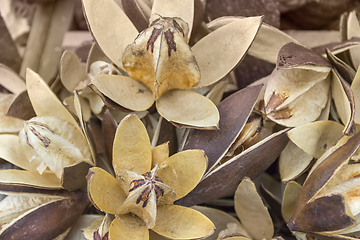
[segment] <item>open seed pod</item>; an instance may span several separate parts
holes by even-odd
[[[52,172],[48,170],[44,170],[40,176],[37,169],[42,160],[34,158],[30,163],[21,148],[19,136],[11,134],[1,134],[0,137],[3,143],[0,147],[0,157],[20,169],[9,169],[0,171],[0,193],[8,196],[0,203],[0,219],[1,223],[0,234],[0,238],[9,239],[52,239],[61,235],[64,237],[89,203],[85,193],[80,191],[71,192],[63,190],[65,188],[72,190],[83,187],[84,175],[81,177],[80,169],[84,167],[71,166],[63,168],[63,177],[62,181]],[[38,119],[52,117],[35,117]],[[78,131],[73,125],[72,128]],[[86,170],[89,166],[87,163]]]
[[[80,191],[71,192],[63,190],[64,186],[58,177],[53,172],[46,170],[40,175],[36,169],[41,163],[38,159],[34,159],[30,163],[22,151],[19,136],[11,134],[1,134],[0,137],[3,143],[0,147],[0,157],[18,167],[20,169],[9,169],[0,171],[0,193],[8,196],[0,203],[0,219],[1,223],[0,234],[0,239],[52,239],[60,235],[63,237],[67,234],[72,226],[80,216],[89,203],[85,193]],[[76,171],[69,175],[64,177],[65,182],[69,183],[69,189],[73,190],[83,186],[80,172]],[[63,172],[69,173],[65,167]],[[39,118],[52,118],[50,117],[36,117]],[[75,169],[70,166],[69,169]],[[76,131],[79,131],[73,126]]]
[[[148,239],[149,234],[148,229],[168,238],[183,239],[205,237],[213,233],[214,225],[202,214],[192,209],[171,204],[176,200],[184,196],[193,189],[200,180],[207,167],[207,158],[201,150],[188,150],[177,153],[169,157],[168,144],[163,144],[151,149],[150,142],[145,126],[135,114],[130,114],[122,120],[117,128],[113,144],[112,164],[116,178],[101,168],[95,167],[90,169],[87,176],[88,194],[90,200],[97,209],[116,216],[109,229],[110,238],[124,237],[122,238]]]
[[[190,206],[233,193],[240,182],[245,176],[255,178],[268,168],[276,159],[287,143],[288,139],[286,135],[286,129],[272,134],[242,151],[240,151],[243,147],[238,140],[245,135],[241,135],[242,130],[247,131],[246,123],[256,102],[261,89],[263,85],[258,85],[245,88],[231,95],[222,101],[218,106],[221,118],[218,131],[203,131],[195,130],[191,131],[185,144],[183,149],[200,149],[204,150],[209,160],[209,166],[205,175],[195,189],[182,199],[176,203]],[[237,104],[242,101],[241,107]],[[230,154],[229,150],[234,153]],[[225,155],[229,152],[229,156]]]
[[[1,192],[7,194],[6,198],[0,202],[0,219],[1,223],[0,234],[0,238],[5,239],[53,239],[61,235],[66,235],[85,209],[89,203],[85,193],[81,191],[72,192],[62,191],[53,191],[47,190],[29,189],[25,192],[22,192],[21,187],[17,186],[4,190],[3,184],[0,184]]]
[[[90,68],[89,72],[85,72],[84,66],[80,61],[76,54],[70,51],[65,51],[62,56],[60,62],[60,75],[62,83],[67,90],[72,93],[75,89],[78,93],[82,103],[85,120],[88,120],[90,117],[90,113],[92,112],[97,115],[103,110],[104,104],[100,97],[90,89],[86,86],[90,83],[90,79],[99,74],[105,74],[107,70],[109,74],[120,74],[116,69],[109,70],[110,66],[109,67],[107,63],[99,61]],[[69,107],[69,108],[76,116],[73,101],[73,97],[69,97],[64,100]],[[101,59],[99,56],[99,60]]]
[[[88,168],[94,165],[94,155],[91,143],[89,142],[88,137],[81,113],[81,105],[75,104],[80,121],[80,127],[74,118],[66,109],[49,87],[38,74],[28,69],[26,82],[30,101],[35,112],[38,116],[27,121],[19,134],[19,138],[21,143],[21,151],[30,163],[25,165],[33,165],[29,168],[38,172],[30,172],[26,174],[33,174],[37,178],[49,168],[55,178],[58,178],[58,183],[61,183],[62,187],[68,190],[75,190],[85,185],[85,176]],[[10,136],[3,136],[9,139]],[[21,166],[21,168],[28,169],[29,167],[25,168]]]
[[[288,43],[281,48],[278,56],[277,67],[269,77],[264,96],[265,108],[266,116],[276,123],[286,126],[295,127],[316,120],[320,115],[328,100],[330,84],[329,74],[331,69],[329,63],[322,57],[316,54],[310,50],[293,43]]]
[[[112,1],[105,0],[101,1],[86,0],[82,2],[89,27],[103,52],[120,68],[125,69],[130,77],[119,77],[113,76],[101,80],[95,78],[92,82],[93,87],[103,99],[108,99],[124,107],[125,109],[139,111],[148,109],[156,101],[157,112],[168,121],[179,127],[209,129],[217,129],[219,118],[218,111],[213,103],[199,94],[185,90],[190,88],[207,86],[218,81],[233,69],[240,62],[253,40],[258,30],[262,20],[258,17],[239,19],[216,30],[203,38],[193,46],[189,46],[187,42],[191,33],[194,14],[194,1],[178,2],[175,8],[171,3],[160,0],[154,1],[152,9],[149,27],[144,30],[136,37],[138,33],[135,27],[122,10]],[[118,90],[121,82],[134,88],[122,88],[120,95]],[[107,31],[103,27],[116,22],[112,28],[117,31]],[[117,39],[116,43],[108,40]],[[135,102],[144,103],[138,106]]]
[[[63,168],[81,161],[85,162],[91,165],[92,163],[90,151],[89,151],[87,142],[80,132],[73,126],[67,122],[51,117],[35,117],[26,122],[21,132],[19,133],[20,141],[24,153],[29,161],[39,158],[42,160],[42,164],[38,166],[38,169],[40,174],[48,167],[60,179]]]
[[[291,218],[287,224],[291,231],[313,234],[326,237],[334,236],[335,237],[345,233],[356,232],[358,227],[357,216],[359,214],[358,207],[358,197],[355,193],[358,189],[357,180],[358,182],[359,166],[356,164],[348,164],[349,159],[359,147],[360,139],[360,132],[350,138],[346,136],[334,146],[327,150],[315,164],[311,170],[301,189],[293,184],[292,190],[285,191],[284,198],[284,204],[287,210],[283,209],[287,219]],[[297,198],[296,202],[293,200]]]

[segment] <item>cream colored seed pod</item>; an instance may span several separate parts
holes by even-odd
[[[52,117],[47,116],[45,117],[35,117],[25,122],[23,129],[19,132],[20,142],[24,153],[29,161],[32,161],[36,159],[40,160],[40,164],[37,168],[40,174],[48,168],[60,179],[62,175],[63,168],[74,164],[80,161],[83,161],[92,164],[91,155],[86,141],[80,131],[71,124],[65,121]]]

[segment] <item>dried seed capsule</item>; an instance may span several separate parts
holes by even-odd
[[[23,151],[30,162],[37,158],[41,162],[37,169],[41,173],[47,168],[54,172],[58,178],[61,178],[63,168],[74,164],[81,161],[92,163],[91,156],[86,140],[78,129],[70,123],[53,117],[35,117],[25,122],[23,129],[19,132],[20,141]]]
[[[117,75],[121,75],[120,71],[116,68],[113,64],[102,61],[97,61],[93,63],[92,63],[90,67],[90,71],[89,71],[88,75],[90,79],[94,78],[97,75],[102,74]]]

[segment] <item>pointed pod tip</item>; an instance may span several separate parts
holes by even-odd
[[[26,75],[25,79],[27,80],[30,76],[33,76],[40,77],[36,72],[31,69],[32,68],[27,67],[26,70]]]
[[[89,182],[90,181],[92,177],[95,173],[93,170],[93,168],[89,168],[88,172],[86,176],[86,181]]]
[[[291,220],[286,224],[291,231],[296,231],[297,230],[296,225],[293,219],[289,219]]]
[[[206,168],[205,169],[209,168],[208,167],[208,158],[204,150],[198,149],[199,152],[200,150],[200,152],[206,161]]]
[[[32,72],[34,72],[31,68],[27,67],[26,70],[27,73]]]

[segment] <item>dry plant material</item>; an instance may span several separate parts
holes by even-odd
[[[358,124],[360,121],[358,115],[359,111],[357,111],[359,106],[360,99],[359,94],[359,79],[360,77],[358,69],[355,71],[347,64],[335,56],[333,52],[327,51],[328,57],[336,67],[333,71],[332,82],[332,94],[335,106],[338,114],[343,124],[345,124],[344,133],[353,134],[355,130],[355,124]],[[343,66],[343,68],[339,68],[339,65]]]
[[[164,151],[151,150],[149,138],[145,127],[135,114],[131,114],[121,121],[116,131],[113,148],[113,165],[116,178],[100,168],[91,168],[87,177],[89,198],[96,208],[116,216],[109,229],[110,238],[121,237],[125,238],[132,237],[136,239],[149,239],[148,228],[159,234],[169,238],[183,239],[204,237],[213,233],[214,225],[202,214],[194,210],[172,204],[172,202],[184,196],[193,189],[200,180],[207,167],[207,158],[201,150],[191,150],[180,152],[169,157],[164,155]],[[154,159],[156,163],[152,169]]]
[[[37,4],[25,52],[21,67],[20,76],[25,77],[27,68],[30,68],[34,71],[39,73],[45,80],[48,83],[54,80],[58,71],[58,63],[62,53],[62,42],[65,34],[68,30],[72,19],[74,5],[74,1],[68,0],[64,1],[52,1],[42,4]]]
[[[205,14],[206,18],[205,19],[213,20],[228,16],[245,16],[247,17],[264,15],[264,22],[278,28],[280,27],[280,21],[279,2],[272,0],[264,2],[257,0],[251,2],[242,0],[233,2],[235,1],[208,0],[206,4]]]
[[[237,187],[234,197],[234,205],[237,217],[239,218],[240,222],[236,219],[235,219],[227,213],[211,208],[196,206],[194,208],[200,211],[211,219],[215,224],[217,228],[217,236],[212,236],[206,239],[217,240],[223,240],[227,239],[232,240],[248,240],[275,239],[279,239],[273,237],[274,233],[274,226],[268,210],[256,189],[255,184],[246,176]]]
[[[92,148],[88,141],[87,134],[81,114],[81,104],[75,105],[80,121],[80,125],[66,109],[40,76],[31,70],[27,71],[26,85],[17,75],[10,72],[6,69],[2,68],[13,82],[8,82],[7,87],[17,94],[16,99],[9,109],[10,101],[2,101],[5,111],[13,116],[5,116],[12,119],[11,124],[13,129],[19,121],[23,127],[18,136],[10,133],[18,133],[19,130],[10,131],[10,128],[0,136],[3,143],[0,148],[0,155],[2,159],[16,166],[16,169],[0,170],[0,192],[7,195],[6,200],[1,202],[0,219],[1,223],[0,238],[35,239],[52,239],[58,236],[64,237],[89,203],[85,193],[80,191],[73,191],[86,186],[85,176],[89,168],[95,164],[92,152]],[[25,106],[29,106],[35,111],[19,114]],[[11,100],[15,98],[15,94],[6,94],[7,99]],[[22,115],[27,121],[15,117]],[[21,93],[23,86],[27,86],[25,91]],[[38,116],[34,117],[35,112]],[[25,101],[24,105],[21,101]]]
[[[164,144],[168,145],[168,149],[169,153],[166,155],[172,155],[176,153],[178,149],[178,141],[176,132],[176,128],[169,122],[163,118],[161,117],[160,117],[155,131],[152,140],[151,144],[154,149],[159,145],[163,145]]]
[[[357,164],[352,165],[348,165],[349,160],[359,146],[360,134],[358,133],[350,138],[346,137],[336,145],[329,149],[317,162],[311,170],[301,190],[298,194],[298,198],[295,205],[291,205],[286,201],[295,202],[289,191],[284,197],[284,203],[289,210],[293,209],[292,217],[288,223],[288,227],[293,231],[319,235],[332,236],[336,237],[344,233],[350,233],[356,231],[357,227],[356,215],[358,214],[356,196],[351,194],[357,191],[356,182],[359,180],[356,178],[359,169]],[[288,217],[291,212],[286,212]]]
[[[73,190],[81,187],[84,183],[84,179],[80,179],[86,174],[88,168],[93,165],[91,154],[87,142],[79,130],[69,123],[52,117],[35,117],[26,122],[21,132],[19,133],[20,141],[24,153],[29,162],[34,160],[40,163],[37,168],[37,169],[41,175],[46,168],[50,169],[65,185],[69,184],[74,186],[65,186],[69,190]],[[65,175],[70,175],[72,179],[73,183],[69,183],[65,184],[67,180]],[[78,170],[70,170],[69,165]],[[71,174],[67,173],[67,171],[72,171],[75,173]],[[78,179],[73,176],[79,175]],[[83,171],[83,175],[79,173]]]
[[[88,87],[87,87],[90,82],[90,79],[99,74],[107,72],[114,74],[119,74],[118,71],[110,66],[104,62],[99,61],[93,65],[89,72],[85,72],[85,70],[82,64],[76,54],[70,51],[65,51],[62,56],[60,62],[60,73],[61,81],[65,88],[70,92],[76,91],[82,106],[83,113],[85,121],[89,120],[91,113],[92,112],[97,115],[101,113],[104,107],[104,104],[100,97],[96,94]],[[70,96],[63,101],[68,105],[69,110],[75,115],[78,115],[75,109],[74,96]]]
[[[94,42],[91,47],[89,51],[88,57],[86,63],[86,71],[87,73],[90,72],[90,68],[93,63],[97,61],[107,62],[111,62],[111,61],[102,51],[99,47],[96,42]]]
[[[293,180],[302,174],[309,167],[312,160],[321,158],[324,153],[330,148],[334,146],[343,136],[343,131],[344,127],[342,124],[332,121],[327,120],[325,121],[317,121],[299,126],[290,130],[288,134],[290,141],[287,146],[283,151],[280,156],[279,168],[282,181],[286,181]]]
[[[298,41],[282,31],[277,28],[265,23],[262,23],[256,36],[249,50],[248,49],[248,54],[253,56],[259,59],[267,61],[271,63],[277,63],[277,56],[280,49],[286,44],[292,42],[298,45],[302,45]],[[225,25],[235,21],[244,17],[225,16],[220,18],[215,19],[207,24],[208,28],[213,31]]]
[[[13,70],[7,66],[2,64],[0,64],[0,82],[1,86],[2,86],[11,92],[17,95],[26,90],[26,86],[24,80]]]
[[[124,11],[131,21],[136,27],[139,32],[147,27],[149,23],[148,20],[150,16],[151,9],[142,1],[138,1],[134,0],[130,1],[122,0],[121,3],[123,11]],[[146,9],[143,8],[145,7]]]
[[[107,83],[105,87],[96,77],[92,82],[93,88],[105,101],[111,100],[129,110],[139,111],[148,109],[154,100],[161,116],[179,127],[210,129],[216,129],[219,121],[219,116],[215,105],[198,94],[189,93],[188,88],[199,87],[205,87],[218,81],[228,73],[240,62],[253,40],[261,23],[261,18],[257,17],[252,18],[240,19],[221,28],[206,36],[190,48],[187,44],[192,28],[194,9],[193,1],[185,2],[175,8],[169,3],[165,1],[154,1],[150,26],[137,36],[137,30],[121,9],[114,3],[106,1],[96,1],[88,0],[83,2],[85,14],[90,28],[101,49],[118,67],[126,70],[131,77],[106,76]],[[112,89],[117,89],[121,81],[127,81],[129,86],[138,86],[124,90],[122,95]],[[113,27],[116,31],[105,31],[101,23],[107,24],[117,19],[117,24]],[[183,99],[192,103],[193,108],[185,114],[184,109]],[[146,104],[139,106],[135,105],[139,97]],[[152,95],[152,100],[147,97],[149,91]],[[108,39],[119,39],[116,43]],[[147,86],[140,85],[139,81]],[[120,21],[122,28],[118,27]],[[106,10],[106,14],[100,13]],[[208,115],[202,115],[205,111]]]
[[[15,170],[7,172],[2,172],[2,174],[10,174],[8,179],[3,176],[3,181],[9,182],[13,181],[26,185],[24,186],[41,184],[42,187],[44,183],[40,182],[48,179],[51,186],[60,187],[69,190],[76,190],[86,185],[85,176],[89,167],[93,166],[95,160],[92,146],[88,138],[88,136],[81,112],[82,112],[80,103],[74,105],[80,122],[80,125],[66,109],[44,81],[39,75],[32,71],[28,70],[26,82],[28,96],[29,101],[37,116],[25,122],[19,119],[14,119],[23,123],[23,127],[19,134],[19,139],[20,145],[16,144],[11,148],[20,153],[14,155],[5,154],[3,158],[25,170]],[[18,113],[24,107],[15,102],[12,105],[12,114],[18,117]],[[15,141],[14,136],[8,135],[3,135],[3,137],[9,141]],[[13,126],[17,121],[13,121]],[[18,97],[23,96],[21,93]]]
[[[259,95],[262,85],[258,85],[245,88],[231,95],[222,101],[218,106],[220,114],[220,122],[218,131],[211,131],[195,130],[191,131],[185,144],[183,149],[201,149],[205,151],[209,159],[209,166],[204,177],[193,191],[182,199],[178,200],[178,204],[186,205],[190,206],[233,193],[243,177],[247,176],[251,178],[255,178],[269,166],[273,163],[287,143],[288,139],[286,135],[286,130],[280,131],[273,134],[242,151],[243,145],[239,143],[235,149],[233,155],[226,156],[232,146],[236,146],[236,141],[245,126]],[[237,103],[242,102],[241,108]]]
[[[27,48],[23,63],[25,82],[7,67],[0,65],[0,83],[12,93],[0,95],[1,104],[0,111],[0,157],[18,168],[0,171],[0,192],[9,195],[0,204],[0,237],[19,237],[35,239],[60,238],[66,235],[89,201],[107,215],[97,218],[84,229],[86,239],[196,239],[203,238],[215,240],[278,239],[273,237],[281,204],[276,204],[278,212],[273,222],[252,181],[267,169],[280,156],[279,164],[281,181],[287,182],[281,210],[289,228],[298,239],[311,236],[324,239],[359,232],[358,182],[360,171],[358,146],[360,138],[356,131],[359,76],[352,67],[356,64],[356,52],[358,24],[354,12],[345,17],[346,28],[342,30],[347,40],[326,51],[328,60],[306,48],[290,36],[272,26],[262,23],[263,17],[223,17],[202,25],[197,12],[204,13],[205,1],[184,0],[174,7],[174,3],[166,0],[144,1],[83,0],[83,9],[88,26],[96,41],[92,46],[85,66],[73,52],[65,51],[61,57],[59,71],[64,94],[73,94],[61,102],[47,84],[55,75],[59,52],[54,55],[52,51],[58,46],[70,18],[55,32],[55,25],[64,16],[73,13],[64,11],[73,4],[68,1],[52,1],[38,6],[28,44],[36,53]],[[237,90],[231,71],[239,64],[247,52],[255,57],[277,65],[270,75],[222,100],[225,91]],[[199,207],[189,208],[185,207],[234,194],[235,211],[240,222],[225,213],[209,208]],[[91,131],[99,150],[96,155],[87,129],[96,116],[96,126],[102,133]],[[317,159],[302,187],[293,181],[309,169],[313,159]],[[36,69],[24,69],[34,57]],[[177,134],[185,136],[177,152]],[[44,220],[51,209],[54,222]],[[84,189],[87,183],[87,199],[78,189]],[[39,223],[36,228],[28,230],[32,222]],[[329,121],[329,113],[340,122]],[[344,58],[346,50],[350,50],[349,59]],[[68,214],[62,220],[60,212]],[[46,34],[34,37],[39,31]],[[203,32],[194,31],[198,26]],[[49,20],[38,25],[44,18]],[[96,164],[95,158],[103,160]]]
[[[21,62],[21,58],[17,49],[16,45],[11,36],[5,24],[4,20],[2,16],[0,16],[0,30],[2,33],[0,39],[1,54],[0,55],[0,63],[5,65],[9,67],[15,71],[19,71]]]
[[[57,97],[43,79],[36,73],[29,69],[27,70],[26,81],[27,89],[32,105],[37,116],[50,116],[58,118],[68,122],[80,129],[79,125],[77,123],[71,114],[66,109]]]
[[[105,239],[105,240],[109,238],[109,231],[110,225],[113,220],[113,216],[109,214],[104,215],[106,216],[100,215],[82,215],[87,217],[91,217],[92,221],[89,223],[87,220],[87,226],[81,230],[82,233],[78,234],[81,239],[82,235],[87,239],[92,239],[96,238],[101,239]],[[81,221],[82,224],[85,221]]]
[[[250,239],[271,239],[274,233],[274,229],[272,221],[267,209],[264,205],[259,195],[256,190],[255,184],[249,179],[245,178],[239,185],[235,193],[234,199],[235,203],[235,210],[242,224],[251,237]]]
[[[1,101],[0,110],[0,133],[18,133],[21,129],[23,124],[23,120],[15,117],[9,116],[7,115],[7,111],[10,106],[12,102],[12,101],[17,97],[13,94],[0,93],[0,103]]]
[[[145,86],[137,81],[133,81],[131,77],[103,74],[95,76],[92,80],[90,87],[97,93],[102,97],[103,101],[108,98],[121,106],[126,106],[127,109],[135,111],[140,111],[145,110],[149,108],[153,105],[154,101],[151,91]]]
[[[322,57],[316,54],[310,50],[293,43],[288,43],[281,48],[278,57],[277,66],[273,73],[269,76],[264,96],[265,110],[266,116],[273,121],[284,126],[293,127],[314,121],[320,116],[321,112],[325,107],[328,100],[330,84],[329,74],[331,69],[329,63]]]
[[[345,126],[344,131],[343,131],[345,135],[351,135],[355,133],[355,124],[354,120],[355,116],[355,105],[354,94],[348,83],[342,76],[345,76],[344,72],[347,73],[345,70],[341,76],[339,73],[338,68],[333,69],[331,88],[332,90],[332,95],[337,112],[341,120]],[[340,61],[329,51],[327,51],[328,58],[336,67],[336,63]],[[353,77],[350,77],[351,81],[352,81]]]
[[[102,133],[104,140],[104,146],[106,155],[112,168],[112,154],[113,144],[117,127],[118,126],[115,120],[111,114],[111,112],[107,109],[104,114],[103,116],[102,127]]]
[[[54,1],[43,4],[36,4],[33,20],[28,39],[27,44],[23,58],[20,71],[20,76],[25,79],[26,73],[26,69],[30,68],[35,71],[38,71],[43,47],[46,41],[47,32],[51,21],[51,15],[54,4]]]
[[[53,164],[60,160],[59,157],[63,157],[65,165],[70,165],[79,160],[84,161],[91,162],[91,155],[86,141],[80,131],[69,123],[56,118],[47,116],[48,117],[35,117],[25,122],[24,127],[19,134],[21,144],[24,146],[30,146],[37,154],[29,152],[30,157],[27,159],[31,160],[35,159],[37,155],[45,161],[50,161],[43,164],[45,164],[44,168],[48,167],[60,177],[60,170]],[[64,154],[61,156],[59,151],[63,150]],[[54,154],[54,157],[50,157],[49,154]]]
[[[219,117],[218,111],[214,103],[207,98],[197,93],[192,91],[182,90],[175,90],[166,93],[156,102],[156,106],[159,114],[163,116],[167,121],[171,122],[180,129],[185,127],[194,128],[217,129],[218,127],[214,123],[218,121]],[[190,120],[189,116],[193,116]]]
[[[73,14],[74,6],[74,1],[70,0],[66,0],[64,1],[54,1],[53,11],[52,11],[49,25],[46,34],[47,37],[42,47],[41,56],[38,68],[39,69],[33,70],[37,72],[42,76],[47,83],[52,82],[55,78],[58,73],[58,66],[59,62],[62,52],[62,47],[61,49],[63,39],[70,26]]]
[[[202,206],[193,206],[192,208],[202,213],[210,219],[215,224],[216,230],[214,234],[206,239],[211,240],[217,240],[218,238],[219,233],[229,228],[233,228],[233,226],[240,227],[241,227],[239,220],[227,213],[223,211],[213,208]],[[242,230],[243,235],[249,236],[248,235],[244,229],[240,229],[236,228],[239,230]]]
[[[36,116],[36,114],[31,104],[31,102],[28,94],[27,91],[23,91],[25,92],[20,93],[12,102],[10,107],[8,109],[6,115],[10,117],[13,117],[25,120],[29,120],[31,118]]]
[[[354,38],[359,38],[360,36],[360,26],[355,11],[351,11],[348,15],[347,14],[343,20],[345,25],[345,32],[343,28],[341,28],[342,32],[342,36],[345,38],[342,40],[348,40]],[[356,46],[349,49],[349,53],[351,58],[351,63],[354,69],[358,68],[360,64],[360,60],[359,56],[360,46]]]
[[[313,157],[300,148],[290,140],[284,149],[281,153],[279,159],[279,170],[280,176],[282,181],[286,182],[290,180],[294,179],[300,176],[307,168],[313,159]]]
[[[355,76],[351,85],[351,89],[354,95],[355,109],[355,115],[354,120],[355,124],[360,124],[360,71],[357,71]]]
[[[323,154],[327,150],[334,145],[343,136],[342,131],[344,126],[341,124],[333,121],[327,120],[329,121],[316,121],[312,123],[307,124],[291,129],[288,133],[290,140],[307,153],[316,158],[320,158]]]
[[[0,218],[1,225],[0,232],[0,237],[4,239],[9,239],[13,238],[18,239],[52,239],[69,230],[80,216],[89,202],[84,192],[79,191],[70,193],[66,191],[59,192],[42,190],[42,192],[34,188],[26,192],[21,192],[21,186],[16,186],[4,191],[8,195],[0,204],[1,213]],[[4,190],[3,184],[0,184],[2,193]]]
[[[148,87],[153,92],[153,96],[156,101],[159,97],[166,92],[173,89],[185,89],[195,87],[200,82],[200,71],[194,56],[187,42],[187,38],[189,30],[188,24],[180,18],[166,18],[160,17],[152,22],[149,27],[138,35],[134,42],[126,47],[123,54],[123,67],[131,77],[140,81]]]
[[[341,0],[343,1],[329,0],[331,1],[326,0],[312,1],[300,0],[302,1],[295,1],[287,2],[282,0],[280,4],[289,10],[291,9],[291,11],[287,11],[283,16],[284,22],[288,20],[288,25],[295,29],[299,28],[304,29],[314,30],[319,29],[326,29],[331,27],[331,24],[335,24],[341,14],[347,11],[349,11],[356,6],[356,1],[350,0]],[[291,5],[294,5],[294,9]]]
[[[60,77],[64,86],[69,92],[73,92],[75,90],[82,90],[88,83],[87,77],[85,72],[85,68],[82,72],[83,67],[78,57],[73,52],[69,51],[65,51],[62,55],[61,57],[60,64]]]

